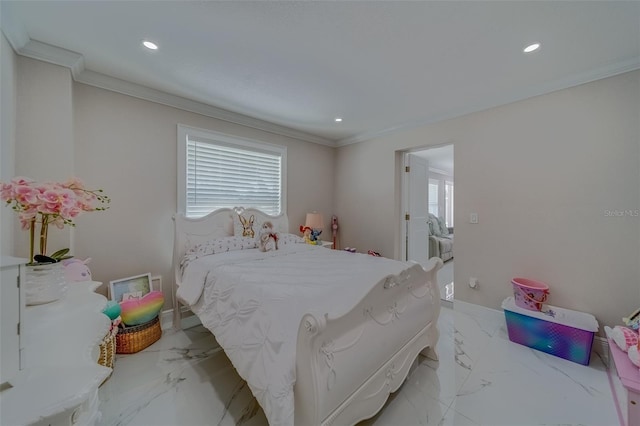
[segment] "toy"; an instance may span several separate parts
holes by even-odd
[[[86,266],[91,260],[91,258],[87,258],[87,259],[83,261],[76,258],[66,259],[62,261],[64,269],[65,278],[67,282],[75,282],[92,281],[91,270]]]
[[[319,240],[317,238],[318,235],[320,235],[321,231],[317,233],[314,236],[314,232],[310,227],[302,225],[300,227],[300,232],[302,232],[305,243],[313,245],[317,245],[319,244]]]
[[[629,348],[633,347],[637,347],[639,339],[637,333],[629,328],[621,326],[615,326],[611,332],[611,338],[622,351],[628,352]]]
[[[111,320],[114,320],[120,316],[121,312],[121,306],[116,302],[112,300],[108,301],[105,307],[101,312],[108,316]]]
[[[159,314],[164,302],[164,297],[162,291],[153,291],[138,299],[131,299],[126,301],[120,302],[122,322],[128,326],[143,324],[153,319]]]
[[[272,223],[269,221],[265,221],[259,231],[259,251],[265,252],[279,249],[278,248],[278,235],[274,232]]]
[[[632,313],[629,317],[623,317],[622,320],[625,325],[630,328],[634,330],[638,331],[640,327],[640,309],[638,309]]]
[[[338,220],[337,216],[333,215],[332,218],[332,225],[333,249],[337,249],[336,240],[337,240],[338,224]]]

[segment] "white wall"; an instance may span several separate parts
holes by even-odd
[[[606,217],[605,210],[640,210],[640,70],[625,74],[362,143],[340,147],[336,161],[335,206],[341,221],[342,246],[357,246],[362,252],[372,248],[391,258],[399,254],[400,219],[396,151],[453,142],[455,149],[455,263],[456,299],[499,309],[501,301],[511,294],[510,279],[517,275],[546,281],[551,287],[551,304],[593,313],[602,324],[615,324],[640,305],[640,217]],[[472,290],[466,284],[471,276],[479,278],[479,290]],[[468,225],[469,212],[479,213],[480,224]]]
[[[113,199],[108,211],[85,214],[77,220],[76,239],[76,254],[81,257],[92,257],[91,269],[96,279],[106,283],[114,279],[147,272],[162,275],[166,298],[170,295],[173,236],[172,215],[176,212],[177,124],[183,124],[287,146],[287,183],[288,213],[292,232],[297,233],[298,226],[303,223],[307,212],[314,210],[324,213],[326,222],[333,212],[332,198],[334,157],[334,148],[323,146],[272,134],[82,84],[76,84],[74,89],[75,149],[77,175],[87,182],[103,189]],[[168,300],[164,307],[171,306]]]
[[[63,67],[20,56],[17,59],[17,72],[15,174],[28,177],[38,181],[63,181],[74,175],[74,146],[72,100],[72,82],[70,70]],[[71,231],[68,227],[62,230],[49,226],[47,254],[72,245]],[[29,247],[26,231],[17,231],[15,235],[15,246],[20,257],[28,257]],[[37,240],[35,253],[39,253]]]
[[[108,211],[87,213],[76,219],[77,226],[72,232],[52,230],[50,251],[70,245],[76,257],[93,259],[90,265],[95,280],[104,282],[99,292],[105,293],[110,280],[147,272],[162,276],[166,299],[165,308],[171,308],[170,288],[172,281],[173,215],[176,211],[177,123],[287,146],[288,168],[288,213],[292,232],[296,232],[307,212],[315,210],[324,213],[326,222],[333,212],[332,190],[335,149],[253,129],[74,82],[68,69],[22,57],[17,57],[17,102],[15,167],[10,172],[38,179],[59,180],[76,175],[92,188],[101,188],[113,199]],[[13,247],[7,249],[9,255],[28,257],[27,233],[18,229]],[[4,115],[3,111],[2,155],[12,150],[10,137],[5,138]],[[11,90],[11,81],[3,75],[3,103],[11,91],[4,92],[6,82]]]
[[[0,181],[6,182],[13,178],[15,173],[14,163],[15,159],[15,133],[17,73],[16,68],[17,59],[15,54],[4,35],[0,31]],[[0,243],[0,254],[9,255],[13,254],[14,234],[14,228],[16,221],[15,215],[9,207],[0,206]]]

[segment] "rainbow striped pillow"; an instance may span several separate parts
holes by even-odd
[[[122,322],[128,326],[132,326],[142,324],[150,321],[158,315],[164,303],[164,297],[162,291],[153,291],[138,299],[134,299],[121,302],[120,301]]]

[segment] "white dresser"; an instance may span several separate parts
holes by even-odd
[[[106,303],[106,298],[94,292],[100,282],[68,283],[66,295],[61,299],[51,303],[24,308],[24,320],[20,338],[24,348],[25,365],[10,382],[13,387],[0,391],[0,425],[94,425],[100,418],[98,395],[98,386],[110,375],[111,369],[98,364],[99,345],[110,328],[110,319],[101,312]]]
[[[21,337],[20,329],[24,326],[24,313],[25,301],[24,286],[21,286],[21,277],[24,281],[24,265],[28,259],[16,258],[3,255],[0,259],[0,318],[0,391],[8,386],[12,379],[15,379],[19,372],[24,366],[24,341]]]

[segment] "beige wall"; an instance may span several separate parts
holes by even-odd
[[[31,132],[18,134],[17,144],[23,154],[16,156],[16,170],[29,170],[34,178],[58,178],[76,175],[90,186],[103,189],[112,199],[110,210],[103,212],[92,212],[79,217],[72,238],[73,253],[79,258],[92,257],[90,265],[95,280],[105,283],[100,291],[105,292],[109,280],[147,272],[162,276],[167,301],[165,308],[171,307],[170,290],[172,279],[171,261],[173,242],[173,223],[171,219],[176,210],[177,123],[183,124],[287,146],[288,166],[288,211],[292,233],[303,221],[307,211],[318,210],[328,217],[333,213],[333,187],[334,149],[241,126],[82,84],[73,83],[67,69],[21,57],[21,82],[18,86],[19,120],[25,121],[32,116],[27,106],[54,116],[55,120],[44,120]],[[63,142],[71,144],[72,158],[58,158],[58,149],[64,151],[68,148]],[[53,146],[47,134],[56,135],[54,153],[40,157]],[[52,160],[64,164],[54,169],[46,168]],[[17,247],[15,255],[25,255],[24,247]],[[39,94],[30,88],[29,83],[37,87]],[[36,175],[35,164],[43,166]]]
[[[17,57],[4,35],[0,31],[0,133],[0,181],[7,181],[14,177],[15,171],[15,135],[17,74]],[[0,255],[13,255],[15,214],[8,207],[0,208]]]
[[[510,279],[517,275],[546,281],[551,287],[551,304],[593,313],[602,324],[615,324],[640,305],[640,218],[636,216],[608,217],[604,211],[640,210],[640,70],[527,100],[361,143],[342,147],[338,150],[336,166],[335,206],[341,221],[342,246],[357,246],[360,250],[375,249],[387,256],[397,256],[400,229],[399,192],[396,151],[453,142],[455,159],[455,263],[456,299],[499,309],[501,301],[511,294]],[[478,277],[480,285],[476,291],[466,285],[471,276]],[[479,225],[468,224],[469,212],[479,213]]]
[[[103,282],[143,272],[162,275],[166,293],[171,283],[172,215],[176,209],[176,125],[180,123],[288,146],[288,211],[293,232],[310,209],[324,212],[326,222],[333,211],[340,217],[341,246],[356,246],[361,250],[374,249],[392,258],[398,253],[400,227],[398,151],[453,142],[455,146],[456,212],[455,274],[457,299],[496,308],[510,292],[509,279],[517,274],[549,282],[553,304],[594,313],[602,323],[613,324],[637,307],[640,302],[640,218],[629,216],[608,218],[604,212],[640,209],[640,75],[638,71],[362,143],[335,149],[279,136],[73,82],[68,69],[3,53],[3,60],[17,63],[15,174],[26,174],[38,179],[60,179],[73,175],[104,189],[113,199],[110,211],[80,216],[76,232],[63,236],[78,257],[93,257],[91,267],[95,278]],[[16,230],[14,255],[26,256],[26,234]],[[475,292],[465,285],[471,275],[479,278],[480,286]],[[480,224],[470,226],[466,219],[471,211],[479,212]],[[12,150],[3,126],[2,155]],[[3,106],[6,87],[12,88],[3,63]]]
[[[17,61],[16,134],[15,159],[15,175],[28,177],[40,181],[62,181],[74,175],[74,162],[72,94],[73,87],[70,70],[63,67],[20,56]],[[72,246],[71,229],[67,228],[60,230],[50,226],[47,250],[49,254],[59,249]],[[25,231],[14,235],[16,249],[21,256],[28,257],[28,241]],[[40,252],[36,246],[36,253]]]

